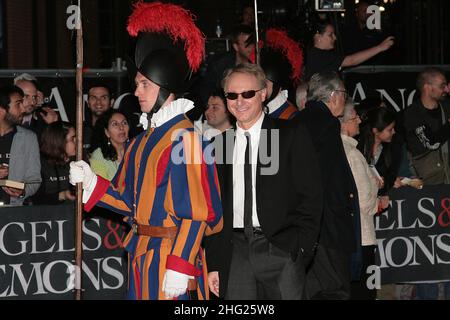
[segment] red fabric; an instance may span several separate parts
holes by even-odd
[[[97,182],[95,188],[88,201],[84,206],[85,211],[88,212],[90,211],[103,196],[106,192],[108,188],[110,185],[110,181],[107,180],[99,176],[97,176]]]
[[[280,29],[273,28],[266,31],[266,41],[265,45],[268,47],[282,52],[284,56],[288,59],[292,67],[292,71],[291,78],[295,83],[299,81],[302,75],[303,57],[303,51],[299,44],[288,36],[286,32]]]
[[[136,282],[135,280],[136,285],[136,288],[135,288],[137,292],[136,293],[137,300],[142,300],[141,288],[140,285],[141,283],[139,270],[136,266],[135,273]]]
[[[291,78],[295,83],[299,81],[301,77],[302,73],[303,59],[303,51],[299,44],[288,36],[286,32],[282,30],[273,28],[266,31],[266,45],[274,50],[278,50],[282,52],[286,57],[289,61],[292,67],[292,71]]]
[[[176,271],[187,275],[194,276],[200,276],[201,274],[201,270],[199,270],[193,265],[181,258],[177,256],[171,255],[167,256],[166,269],[168,269]]]
[[[159,2],[149,3],[138,2],[132,14],[129,19],[127,30],[131,36],[136,37],[139,32],[145,32],[166,33],[175,41],[181,40],[185,42],[185,51],[187,59],[191,68],[194,72],[198,70],[205,55],[205,38],[201,31],[194,25],[194,16],[188,11],[176,5],[170,4],[164,4]]]
[[[208,210],[207,222],[211,222],[214,221],[215,217],[215,213],[211,202],[210,191],[207,167],[204,160],[203,159],[201,166],[202,171],[201,176],[201,180],[204,193],[207,204]]]
[[[171,152],[172,148],[170,147],[166,149],[161,156],[158,162],[156,176],[156,185],[159,186],[164,176],[165,171],[167,167],[168,162],[171,155]]]

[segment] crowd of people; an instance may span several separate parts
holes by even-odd
[[[194,108],[193,102],[181,97],[186,89],[188,75],[199,68],[201,52],[186,53],[192,43],[202,42],[202,35],[182,8],[158,3],[141,3],[129,19],[128,32],[137,37],[135,90],[141,109],[141,132],[136,135],[126,114],[112,108],[113,92],[106,84],[96,84],[87,89],[89,116],[84,124],[85,160],[74,162],[76,137],[74,125],[60,120],[57,113],[43,103],[36,78],[26,74],[16,77],[13,86],[0,90],[0,178],[25,182],[25,190],[2,187],[0,195],[4,204],[55,204],[76,199],[72,185],[82,182],[85,211],[99,206],[123,215],[131,230],[124,243],[129,255],[129,299],[190,299],[194,291],[198,299],[208,299],[211,295],[227,299],[376,299],[376,290],[366,285],[368,267],[375,264],[376,241],[374,216],[389,209],[389,191],[419,180],[421,185],[450,184],[449,150],[450,124],[449,83],[443,71],[436,68],[425,68],[417,77],[418,99],[403,112],[395,113],[380,100],[371,98],[358,104],[350,98],[339,72],[342,68],[359,64],[389,49],[395,42],[390,36],[371,47],[342,57],[333,50],[336,39],[332,23],[323,20],[314,31],[313,44],[303,57],[303,48],[280,29],[266,29],[259,60],[255,60],[254,30],[247,25],[238,25],[232,33],[232,51],[210,62],[200,85],[205,124],[195,124],[185,114]],[[180,23],[192,32],[175,35],[140,19],[143,15],[164,25],[169,19],[158,15],[162,12],[177,13]],[[437,284],[419,284],[417,298],[437,299]],[[208,147],[214,146],[215,163],[208,160]],[[186,43],[185,49],[172,42],[178,36]]]
[[[4,187],[0,190],[0,200],[3,204],[20,205],[52,205],[75,200],[74,190],[69,183],[69,163],[75,159],[76,151],[76,134],[74,124],[62,121],[57,112],[49,106],[45,105],[42,92],[38,88],[38,83],[35,77],[29,74],[22,74],[15,78],[12,85],[3,87],[0,92],[1,98],[0,110],[2,114],[1,125],[0,178],[25,183],[25,189],[19,189]],[[121,111],[112,109],[112,92],[106,84],[98,83],[93,85],[88,89],[87,110],[88,119],[84,124],[84,158],[90,161],[96,173],[110,180],[113,178],[122,159],[126,145],[129,141],[129,126],[127,118]]]

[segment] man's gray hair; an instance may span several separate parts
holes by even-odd
[[[308,86],[308,101],[316,101],[329,102],[331,95],[334,91],[338,90],[343,87],[343,82],[339,76],[337,72],[321,72],[313,75],[309,81]]]
[[[235,73],[241,73],[251,75],[255,77],[258,83],[259,88],[257,89],[262,89],[266,87],[266,77],[264,72],[263,69],[259,66],[255,64],[245,63],[244,63],[233,67],[225,71],[224,76],[221,83],[223,89],[225,90],[225,87],[230,76]]]
[[[306,82],[302,82],[297,86],[296,93],[296,104],[299,109],[302,105],[302,103],[306,102],[307,99],[308,85]]]
[[[353,99],[349,97],[346,102],[344,108],[343,116],[339,117],[339,121],[342,123],[344,123],[346,122],[352,118],[352,112],[355,108],[355,103]]]
[[[16,84],[20,81],[25,81],[36,82],[37,80],[37,78],[28,73],[23,73],[14,78],[14,85],[18,85]]]

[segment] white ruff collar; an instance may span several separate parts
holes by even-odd
[[[282,90],[272,101],[267,104],[267,106],[269,110],[269,114],[270,114],[274,112],[286,102],[288,97],[288,91],[286,90]]]
[[[151,120],[151,127],[153,128],[158,127],[162,125],[177,116],[185,113],[194,108],[194,104],[191,100],[181,98],[176,100],[172,102],[168,105],[164,106],[155,114],[153,116]],[[147,130],[148,124],[147,114],[142,112],[140,119],[140,123],[145,130]]]

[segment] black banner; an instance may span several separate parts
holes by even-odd
[[[364,100],[369,97],[381,97],[388,107],[397,112],[403,110],[410,105],[418,96],[416,88],[416,80],[419,73],[424,70],[427,66],[408,66],[362,66],[348,69],[343,72],[343,76],[345,84],[350,96],[357,102]],[[437,66],[445,71],[450,71],[450,66]]]
[[[74,235],[75,207],[72,203],[56,206],[0,207],[0,299],[73,299],[75,286],[74,247]],[[121,246],[123,240],[126,235],[126,227],[119,216],[100,209],[86,215],[83,224],[83,240],[82,293],[83,299],[124,299],[127,285],[127,266],[126,257]]]
[[[421,190],[417,190],[410,187],[403,187],[392,191],[390,195],[391,203],[390,210],[375,219],[376,235],[378,244],[377,257],[377,264],[381,273],[381,284],[405,282],[450,280],[450,185],[440,185],[438,186],[426,186]]]

